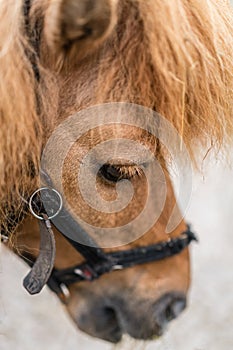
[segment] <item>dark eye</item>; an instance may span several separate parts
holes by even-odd
[[[114,165],[105,163],[101,168],[100,167],[99,174],[103,179],[113,183],[115,183],[123,179],[125,179],[129,180],[137,176],[138,177],[142,176],[141,175],[141,168],[134,164],[122,165]]]
[[[115,183],[119,181],[124,178],[125,178],[124,173],[123,175],[120,168],[113,165],[108,164],[104,164],[100,169],[99,173],[104,179]]]

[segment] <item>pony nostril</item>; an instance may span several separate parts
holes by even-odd
[[[93,307],[78,315],[76,322],[79,328],[83,331],[92,336],[97,337],[110,342],[115,343],[119,342],[122,337],[122,331],[119,325],[115,310],[113,308],[104,306],[96,306],[96,303]]]
[[[183,310],[185,309],[186,305],[186,297],[182,295],[179,295],[171,293],[165,295],[159,300],[156,302],[155,307],[155,318],[157,326],[159,327],[161,331],[160,333],[162,334],[168,323],[170,321],[178,317]]]
[[[167,321],[170,321],[178,317],[185,308],[186,306],[186,300],[184,299],[179,299],[174,301],[169,305],[168,305],[165,311]]]

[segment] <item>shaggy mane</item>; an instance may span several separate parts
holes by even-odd
[[[229,1],[217,0],[119,0],[118,24],[99,52],[99,58],[96,96],[93,99],[93,104],[102,102],[127,101],[151,107],[169,120],[182,136],[194,160],[200,151],[200,144],[207,148],[211,145],[224,146],[232,141],[233,120],[232,116],[233,86],[233,14]],[[1,124],[0,133],[0,216],[5,218],[10,214],[6,209],[11,203],[14,212],[20,201],[19,194],[29,193],[36,185],[36,178],[32,178],[32,172],[37,175],[46,126],[43,111],[44,109],[49,120],[49,103],[47,99],[48,92],[43,84],[36,81],[28,53],[31,49],[26,36],[22,0],[0,0],[0,120]],[[42,75],[50,74],[44,68]],[[55,100],[56,91],[53,96],[49,100]],[[40,112],[37,104],[40,100]],[[37,91],[37,101],[34,95]]]
[[[21,1],[8,1],[0,0],[0,61],[0,120],[1,124],[0,133],[0,184],[1,218],[10,214],[4,210],[9,201],[14,206],[16,205],[18,192],[24,193],[24,188],[29,181],[30,173],[29,163],[34,164],[38,164],[38,159],[41,141],[39,120],[37,116],[34,91],[35,87],[35,83],[31,66],[25,53],[27,43],[24,37],[24,33]],[[14,192],[15,198],[11,197]]]
[[[110,40],[109,45],[103,55],[103,62],[100,68],[99,81],[100,101],[126,101],[133,102],[150,107],[165,117],[175,126],[188,148],[193,160],[197,159],[202,147],[207,148],[214,145],[220,147],[231,143],[233,132],[233,12],[228,1],[204,0],[178,0],[174,1],[166,0],[126,0],[121,2],[119,10],[121,21],[114,35]]]

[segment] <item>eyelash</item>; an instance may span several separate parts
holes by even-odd
[[[117,183],[119,181],[123,179],[125,179],[129,180],[136,177],[140,177],[142,173],[142,169],[138,166],[134,165],[118,165],[104,164],[101,168],[99,172],[100,175],[103,179],[113,183]]]

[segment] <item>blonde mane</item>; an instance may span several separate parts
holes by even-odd
[[[232,110],[233,91],[233,14],[228,0],[119,0],[119,20],[117,26],[100,50],[96,91],[97,95],[92,104],[113,101],[129,101],[151,107],[164,116],[174,125],[182,136],[193,158],[198,154],[198,147],[212,145],[223,146],[231,141],[233,126]],[[28,53],[30,49],[24,27],[23,0],[0,0],[0,124],[0,215],[5,218],[8,214],[6,208],[11,204],[15,210],[20,201],[19,194],[23,195],[35,187],[36,179],[32,179],[31,172],[37,173],[46,127],[43,110],[48,109],[47,90],[36,81]],[[44,68],[42,74],[49,74]],[[40,100],[40,112],[37,104]],[[36,101],[35,90],[38,96]]]
[[[200,150],[200,145],[205,146],[212,145],[221,146],[228,143],[232,137],[233,125],[233,13],[228,1],[204,0],[178,0],[174,1],[166,0],[140,0],[138,1],[124,1],[125,9],[122,5],[122,23],[118,26],[122,28],[122,32],[118,31],[110,44],[112,55],[105,55],[99,81],[103,101],[114,101],[125,100],[151,107],[167,119],[175,126],[187,145],[194,160]]]
[[[40,127],[39,121],[36,110],[34,93],[35,83],[30,63],[26,56],[25,50],[27,46],[27,42],[24,37],[22,9],[22,1],[8,1],[0,0],[0,30],[1,34],[0,41],[0,94],[1,98],[0,107],[0,121],[1,125],[0,132],[0,182],[1,218],[8,215],[3,208],[9,203],[17,202],[17,195],[20,189],[23,194],[25,186],[28,186],[30,175],[29,163],[34,164],[38,164],[41,140]],[[11,198],[13,193],[16,198]]]

